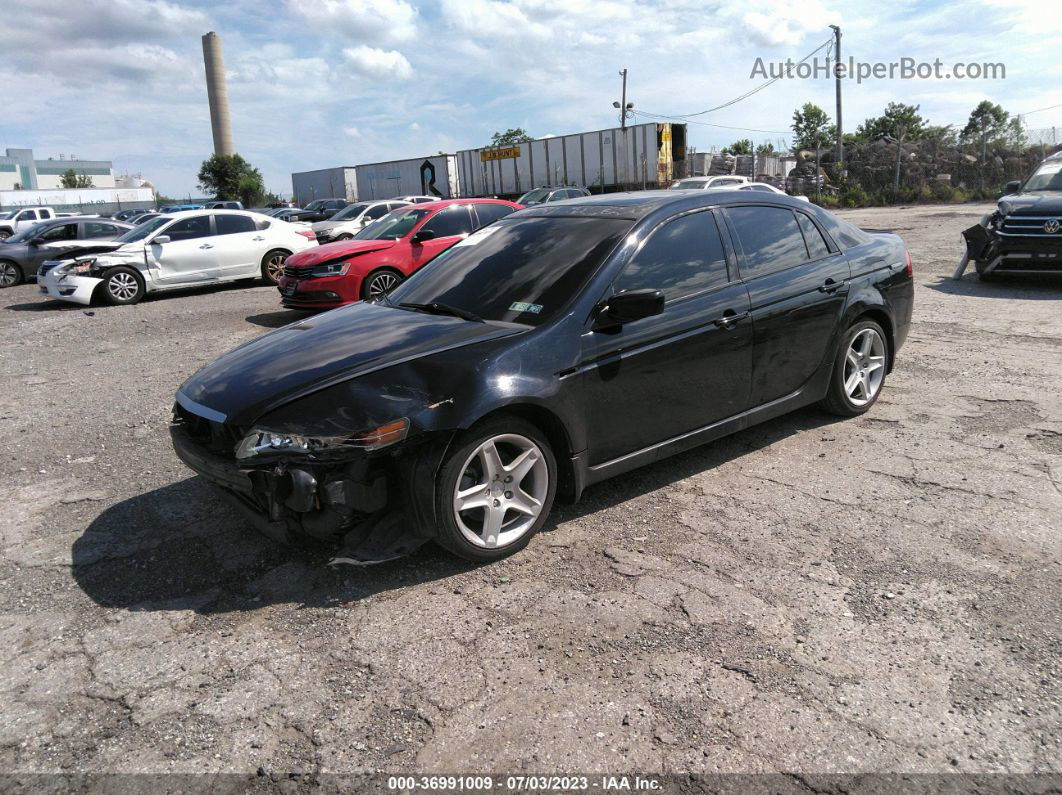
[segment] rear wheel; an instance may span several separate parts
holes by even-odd
[[[289,252],[281,250],[274,250],[267,253],[263,258],[261,265],[261,271],[262,279],[271,285],[276,285],[283,272],[285,259],[289,256]]]
[[[442,467],[436,485],[436,513],[438,520],[438,543],[460,557],[479,562],[498,560],[524,548],[547,519],[555,497],[557,472],[554,455],[546,438],[534,425],[515,417],[499,416],[473,427],[458,439]]]
[[[0,263],[0,288],[4,288],[14,286],[20,284],[24,279],[24,275],[20,267],[14,262],[7,260],[2,260]]]
[[[886,377],[888,351],[885,334],[880,325],[870,320],[861,320],[852,325],[843,335],[836,356],[828,392],[822,404],[827,411],[843,416],[856,416],[869,410],[879,397]]]
[[[340,234],[335,238],[333,242],[343,241],[350,240],[354,237],[350,234]]]
[[[361,296],[363,300],[370,300],[378,297],[388,292],[399,284],[403,279],[399,274],[391,270],[383,269],[371,273],[362,281]]]
[[[110,305],[130,305],[139,302],[145,294],[144,284],[139,274],[134,269],[127,267],[117,267],[109,270],[104,277],[101,287],[104,298]]]

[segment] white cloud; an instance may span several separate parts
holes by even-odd
[[[407,80],[413,76],[412,66],[402,53],[392,50],[385,50],[361,45],[357,47],[344,49],[343,54],[345,61],[354,71],[365,76],[383,80]]]
[[[287,0],[292,11],[323,31],[336,32],[360,41],[403,41],[411,39],[416,35],[418,11],[406,0]]]
[[[356,127],[350,126],[352,127],[343,127],[343,133],[348,136],[356,138],[361,136],[360,130]]]
[[[745,33],[752,42],[765,46],[798,46],[808,34],[821,31],[823,41],[830,36],[827,26],[832,23],[837,24],[840,20],[839,15],[829,13],[819,0],[770,0],[758,4],[756,10],[745,12],[741,18]]]

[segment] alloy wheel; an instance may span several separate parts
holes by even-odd
[[[107,289],[111,296],[117,300],[123,302],[132,300],[139,292],[139,285],[135,277],[131,274],[123,272],[119,272],[112,275],[108,280],[107,285]]]
[[[864,328],[854,336],[846,353],[844,372],[844,390],[850,402],[856,406],[863,406],[873,401],[881,387],[885,376],[886,350],[884,340],[875,328]]]
[[[549,489],[549,470],[543,452],[533,440],[519,434],[503,434],[490,437],[476,448],[465,461],[453,495],[453,515],[462,534],[474,546],[491,549],[511,544],[530,531],[541,514]]]
[[[278,282],[283,272],[284,264],[286,257],[282,254],[275,254],[268,259],[266,265],[266,270],[268,277],[274,282]]]
[[[398,277],[391,273],[387,272],[377,274],[371,280],[368,287],[368,293],[370,298],[375,298],[391,290],[400,281]]]
[[[0,265],[0,287],[11,287],[18,283],[19,279],[19,274],[16,264],[9,262],[2,262]]]

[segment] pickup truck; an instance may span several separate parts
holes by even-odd
[[[29,207],[0,213],[0,240],[5,240],[16,233],[43,221],[55,219],[56,215],[52,209],[47,207]]]

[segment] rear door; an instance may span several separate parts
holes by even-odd
[[[217,261],[219,278],[224,279],[254,276],[259,274],[261,262],[267,251],[268,243],[265,236],[257,230],[254,220],[250,216],[220,213],[213,216],[215,235],[212,241]]]
[[[159,236],[168,236],[170,241],[163,243],[149,242],[146,247],[147,260],[155,271],[157,283],[166,285],[191,284],[217,280],[219,271],[216,244],[211,216],[207,213],[179,219],[161,231]]]
[[[470,206],[462,204],[449,206],[433,214],[424,222],[419,231],[429,230],[434,234],[433,239],[411,244],[412,271],[418,269],[439,254],[473,231],[474,224]]]
[[[845,256],[829,245],[817,225],[808,214],[779,206],[728,206],[725,211],[739,252],[742,277],[749,289],[754,335],[751,406],[758,406],[789,395],[802,388],[832,352],[832,342],[846,302],[850,283],[850,268]]]
[[[711,210],[698,210],[669,220],[656,227],[620,274],[613,290],[658,289],[665,293],[665,312],[608,330],[589,331],[583,335],[580,369],[586,396],[591,466],[597,466],[741,413],[748,405],[752,360],[752,327],[749,318],[749,298],[745,285],[738,280],[732,256],[729,263],[721,231]]]
[[[479,203],[471,206],[476,217],[475,229],[481,228],[489,224],[514,212],[514,208],[501,204],[495,204]]]

